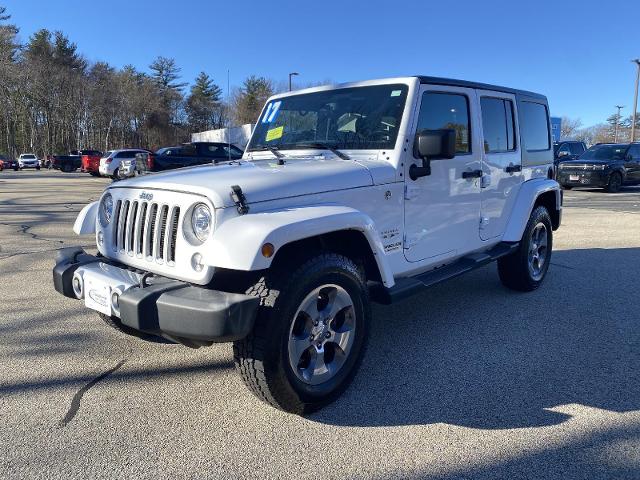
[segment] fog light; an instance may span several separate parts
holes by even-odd
[[[201,272],[203,268],[202,260],[202,256],[200,253],[196,253],[192,256],[191,260],[191,264],[193,269],[197,272]]]
[[[83,297],[83,280],[82,275],[78,272],[76,271],[72,279],[72,287],[75,295],[78,299],[82,299]]]
[[[111,304],[112,310],[116,316],[120,316],[119,300],[120,292],[116,290],[114,290],[111,295]]]
[[[99,231],[97,235],[97,242],[99,246],[102,246],[104,243],[104,236],[102,231]]]

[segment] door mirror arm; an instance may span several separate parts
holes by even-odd
[[[431,175],[431,161],[441,159],[451,159],[455,157],[456,149],[456,133],[454,129],[441,129],[439,130],[421,130],[416,133],[416,138],[414,142],[414,156],[422,159],[422,167],[412,163],[409,169],[409,176],[414,181],[422,177]]]

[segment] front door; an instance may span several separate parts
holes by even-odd
[[[481,183],[481,199],[480,238],[485,241],[501,236],[504,232],[522,180],[520,148],[518,138],[518,124],[515,98],[513,94],[479,90],[477,93],[481,110],[482,128],[482,164],[483,175]]]
[[[421,161],[409,151],[404,163],[406,183],[405,202],[405,234],[404,249],[406,260],[413,262],[424,261],[425,265],[440,263],[478,247],[479,239],[478,235],[480,208],[480,182],[481,158],[480,141],[475,132],[479,132],[478,109],[475,90],[466,88],[422,84],[412,132],[424,129],[454,129],[456,133],[456,156],[451,160],[431,160],[431,175],[412,180],[409,176],[409,169],[412,163],[421,165]]]
[[[627,157],[625,163],[625,167],[627,170],[627,181],[637,183],[635,182],[640,182],[640,144],[632,144],[629,148],[627,152]]]

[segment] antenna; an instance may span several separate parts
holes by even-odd
[[[231,143],[230,134],[231,136],[230,127],[230,71],[228,68],[227,73],[227,106],[228,110],[227,115],[227,129],[228,151],[228,155],[229,163],[231,160]]]

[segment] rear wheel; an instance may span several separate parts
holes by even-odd
[[[89,172],[91,176],[97,177],[100,176],[98,172],[92,171]]]
[[[114,172],[111,177],[113,181],[120,180],[120,177],[119,168],[116,168],[114,171]]]
[[[531,291],[537,289],[542,284],[549,267],[552,250],[552,225],[550,215],[545,207],[539,205],[532,213],[525,229],[521,242],[517,251],[498,260],[498,273],[503,284],[509,288],[519,291]]]
[[[365,350],[371,313],[365,278],[361,270],[348,258],[334,254],[322,254],[305,262],[293,272],[269,272],[247,292],[260,297],[261,303],[252,333],[244,339],[234,342],[234,356],[236,367],[244,382],[257,397],[273,406],[292,413],[303,414],[319,409],[336,399],[350,384],[359,366]]]
[[[618,193],[622,185],[622,177],[619,172],[614,172],[609,176],[609,181],[605,190],[610,193]]]

